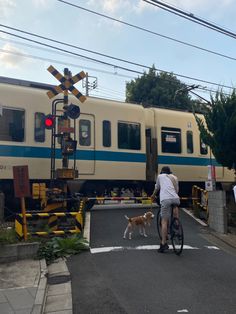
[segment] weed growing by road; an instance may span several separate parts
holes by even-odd
[[[0,226],[0,244],[13,244],[18,242],[18,239],[14,228],[10,227]]]
[[[43,241],[41,244],[37,255],[39,259],[45,258],[46,262],[49,264],[58,258],[76,254],[80,253],[81,251],[88,250],[89,248],[88,242],[80,235],[72,235],[74,236],[63,238],[55,237],[48,241],[43,243]]]

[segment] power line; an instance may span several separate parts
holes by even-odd
[[[33,42],[37,44],[51,48],[57,50],[64,52],[71,55],[75,55],[75,56],[84,58],[90,61],[91,61],[103,64],[103,65],[112,66],[112,67],[121,69],[127,71],[139,74],[143,74],[142,72],[130,69],[128,69],[124,67],[116,65],[100,60],[86,56],[70,51],[65,49],[54,46],[44,43],[31,39],[15,34],[1,30],[0,31],[0,32],[12,36],[28,41]],[[125,62],[129,63],[128,61]],[[151,67],[146,67],[149,68]]]
[[[111,100],[120,101],[124,102],[125,98],[126,97],[122,98],[117,98],[117,96],[115,96],[115,97],[110,94],[100,92],[99,96],[101,99],[101,97],[105,99]],[[97,97],[96,92],[98,92],[97,90],[93,90],[91,91],[90,92],[90,97]]]
[[[130,61],[125,60],[120,58],[110,56],[106,54],[101,53],[96,51],[91,50],[80,47],[54,39],[29,32],[16,28],[15,28],[1,24],[0,25],[0,26],[5,28],[9,29],[35,37],[49,41],[63,45],[65,45],[69,47],[77,49],[94,54],[108,58],[118,61],[124,62],[128,62],[130,64],[141,67],[146,68],[150,68],[146,66],[141,64]],[[236,58],[235,59],[236,61]]]
[[[6,31],[0,30],[0,32],[4,33],[8,35],[12,36],[28,41],[38,44],[42,46],[45,46],[50,48],[56,50],[75,56],[87,59],[87,60],[102,64],[108,66],[112,67],[115,69],[119,69],[125,71],[126,71],[137,74],[143,75],[143,72],[135,70],[118,65],[117,65],[100,60],[83,55],[64,49],[41,42],[25,37],[15,34]],[[218,86],[231,89],[233,88],[230,86],[220,84],[192,77],[163,70],[155,68],[155,70],[164,73],[169,74],[196,81],[204,83]],[[151,69],[151,67],[147,66],[139,65],[149,69]],[[130,64],[130,62],[125,60],[123,62]],[[33,34],[36,36],[38,35]]]
[[[110,89],[106,87],[99,85],[97,89],[101,91],[108,92],[106,93],[110,93],[119,94],[117,95],[125,94],[125,92],[123,93],[119,92],[121,91],[116,91],[112,89]]]
[[[180,9],[165,3],[161,1],[155,0],[142,0],[147,3],[151,4],[162,9],[174,14],[186,19],[203,26],[220,33],[233,38],[236,39],[236,35],[235,33],[228,30],[201,18],[191,13],[186,12]]]
[[[98,72],[110,75],[115,75],[119,77],[122,77],[131,79],[135,79],[135,77],[124,75],[117,73],[106,71],[100,69],[88,67],[72,63],[64,62],[49,58],[41,57],[29,54],[25,54],[17,52],[4,49],[0,49],[1,52],[14,55],[32,59],[50,62],[63,65],[64,66],[71,66],[77,68],[82,68],[89,70]],[[99,86],[95,91],[95,92],[98,90],[102,91],[106,91],[106,90],[114,94],[119,94],[120,96],[120,91],[117,91]],[[216,93],[219,91],[200,86],[196,89],[203,91],[201,92],[209,92]],[[19,44],[23,44],[15,41],[12,42]],[[35,48],[34,46],[30,45],[28,46]],[[190,85],[190,83],[185,83],[186,85]],[[230,94],[224,93],[225,95],[229,95]],[[0,38],[1,41],[3,39],[1,38]],[[41,47],[36,47],[39,48]]]
[[[205,48],[179,40],[175,38],[165,35],[156,32],[139,26],[111,17],[107,15],[103,14],[97,12],[71,3],[67,1],[61,0],[57,0],[57,1],[65,4],[88,12],[111,20],[130,27],[135,28],[142,31],[167,39],[190,47],[193,48],[209,53],[222,57],[235,61],[236,59],[235,57],[229,56],[225,54],[218,52]],[[144,1],[150,4],[154,5],[154,4],[145,0]]]
[[[5,49],[0,49],[3,53],[12,54],[18,56],[24,57],[25,58],[36,59],[49,62],[53,62],[58,64],[65,65],[65,62],[64,62],[49,58],[41,57],[29,54],[25,54],[20,52],[13,51]],[[118,73],[116,73],[109,71],[99,69],[76,64],[67,62],[66,63],[67,66],[72,66],[77,68],[81,68],[82,67],[88,70],[94,71],[106,74],[119,76],[120,77],[131,79],[133,79],[136,77],[132,76],[125,75]],[[9,42],[14,42],[12,43],[18,44],[29,47],[34,48],[36,48],[40,50],[52,52],[51,50],[42,48],[43,47],[38,47],[31,45],[27,45],[27,44],[15,41],[9,40]],[[59,53],[62,55],[67,56],[67,54],[65,53]],[[8,40],[5,38],[0,38],[0,40]]]
[[[110,75],[114,75],[120,77],[132,79],[135,79],[135,77],[124,75],[117,73],[107,71],[95,68],[93,68],[82,65],[71,63],[59,61],[58,60],[49,58],[41,57],[29,54],[24,54],[19,52],[7,50],[5,49],[0,49],[0,51],[4,53],[11,54],[22,57],[27,58],[44,61],[63,65],[64,66],[71,66],[77,68],[82,68],[89,70],[98,72]],[[205,87],[200,87],[200,85],[197,89],[201,90],[204,92],[210,92],[217,93],[217,91],[212,89],[208,89]],[[111,92],[116,94],[120,94],[120,92],[119,91],[115,91],[111,89],[105,88],[101,88],[101,86],[98,87],[99,90],[103,90],[105,89]],[[11,41],[18,44],[23,44],[24,46],[24,43],[20,43],[16,41]],[[45,49],[43,48],[37,47],[38,49],[43,50]],[[27,45],[25,46],[29,46],[35,48],[33,45]],[[186,85],[190,85],[190,83],[185,83]],[[0,40],[6,40],[1,38],[0,38]],[[230,95],[226,93],[225,93],[223,94]]]

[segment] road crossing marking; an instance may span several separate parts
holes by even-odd
[[[209,249],[220,250],[218,247],[214,246],[203,246]]]
[[[144,246],[128,247],[120,246],[104,247],[94,248],[90,248],[90,251],[92,254],[103,253],[118,251],[133,250],[155,250],[159,249],[160,246],[158,245],[142,245]],[[183,250],[199,250],[200,248],[188,245],[184,245],[183,248]],[[203,246],[208,249],[212,249],[219,250],[219,248],[215,246]],[[174,248],[170,245],[169,244],[169,249],[173,249]]]

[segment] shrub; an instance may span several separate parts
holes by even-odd
[[[90,249],[87,240],[85,240],[82,236],[78,235],[72,235],[74,236],[63,238],[55,237],[53,238],[49,241],[45,243],[42,243],[38,251],[38,258],[45,258],[45,259],[48,264],[52,262],[54,260],[61,257],[65,257],[65,256],[77,254],[82,251]]]
[[[18,239],[14,228],[10,227],[5,228],[1,227],[0,228],[0,244],[12,244],[18,242]]]

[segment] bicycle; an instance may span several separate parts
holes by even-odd
[[[184,235],[183,228],[181,222],[179,218],[174,217],[173,212],[173,208],[176,207],[172,205],[171,216],[170,223],[168,229],[168,234],[170,237],[173,248],[174,251],[176,255],[180,255],[182,253],[184,242]],[[157,229],[160,240],[162,240],[161,227],[161,218],[160,213],[161,209],[159,209],[157,215]]]

